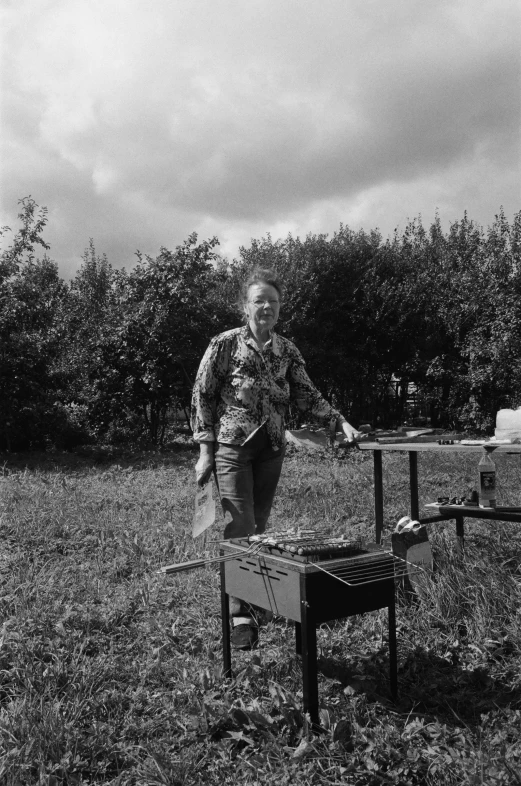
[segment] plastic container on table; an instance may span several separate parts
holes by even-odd
[[[498,411],[496,418],[495,439],[512,439],[521,438],[521,407],[515,410],[509,409],[502,409]]]
[[[478,465],[479,479],[479,507],[484,508],[496,508],[496,469],[488,451],[484,450],[484,453]]]

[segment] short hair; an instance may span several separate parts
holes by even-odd
[[[254,268],[248,277],[243,283],[241,289],[239,303],[239,305],[241,312],[248,298],[248,292],[250,287],[257,284],[266,284],[274,287],[277,291],[280,299],[282,299],[283,293],[282,285],[274,271],[270,269],[262,268]]]

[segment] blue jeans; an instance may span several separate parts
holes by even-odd
[[[276,450],[272,448],[264,426],[244,445],[230,445],[218,443],[215,454],[215,464],[217,483],[225,520],[224,539],[254,535],[265,531],[279,479],[286,447]]]

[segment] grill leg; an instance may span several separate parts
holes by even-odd
[[[301,624],[295,621],[295,629],[296,651],[296,655],[302,655],[302,631]]]
[[[305,713],[309,713],[312,724],[318,724],[319,719],[318,706],[318,688],[316,636],[316,624],[312,614],[309,613],[304,600],[302,605],[303,609],[301,626],[302,630],[302,661],[303,683],[303,708]]]
[[[232,677],[231,662],[230,629],[229,596],[226,592],[225,581],[225,566],[222,562],[220,567],[221,579],[221,610],[222,624],[223,646],[223,677]]]
[[[389,655],[390,677],[390,686],[392,698],[396,701],[397,697],[397,653],[396,630],[395,599],[394,590],[393,592],[392,599],[389,605],[388,611],[389,615]]]

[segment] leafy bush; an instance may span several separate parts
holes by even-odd
[[[211,337],[240,323],[235,305],[240,283],[253,265],[276,268],[286,288],[279,330],[295,342],[306,359],[310,375],[325,396],[356,424],[364,422],[390,427],[418,416],[434,425],[490,433],[498,408],[521,404],[521,212],[510,224],[501,210],[486,232],[466,216],[443,233],[438,217],[427,231],[418,218],[385,242],[377,231],[353,231],[343,225],[332,237],[317,235],[273,241],[270,235],[240,250],[240,258],[229,264],[218,256],[216,238],[200,242],[194,233],[172,251],[163,247],[156,258],[139,254],[131,271],[114,270],[105,256],[97,255],[92,239],[75,278],[66,285],[50,258],[35,259],[35,248],[49,249],[42,237],[48,214],[30,198],[21,200],[20,229],[0,255],[0,450],[80,443],[88,439],[118,442],[146,437],[153,444],[164,444],[170,408],[187,405],[198,364]],[[62,407],[80,407],[87,417],[80,427],[63,415]]]

